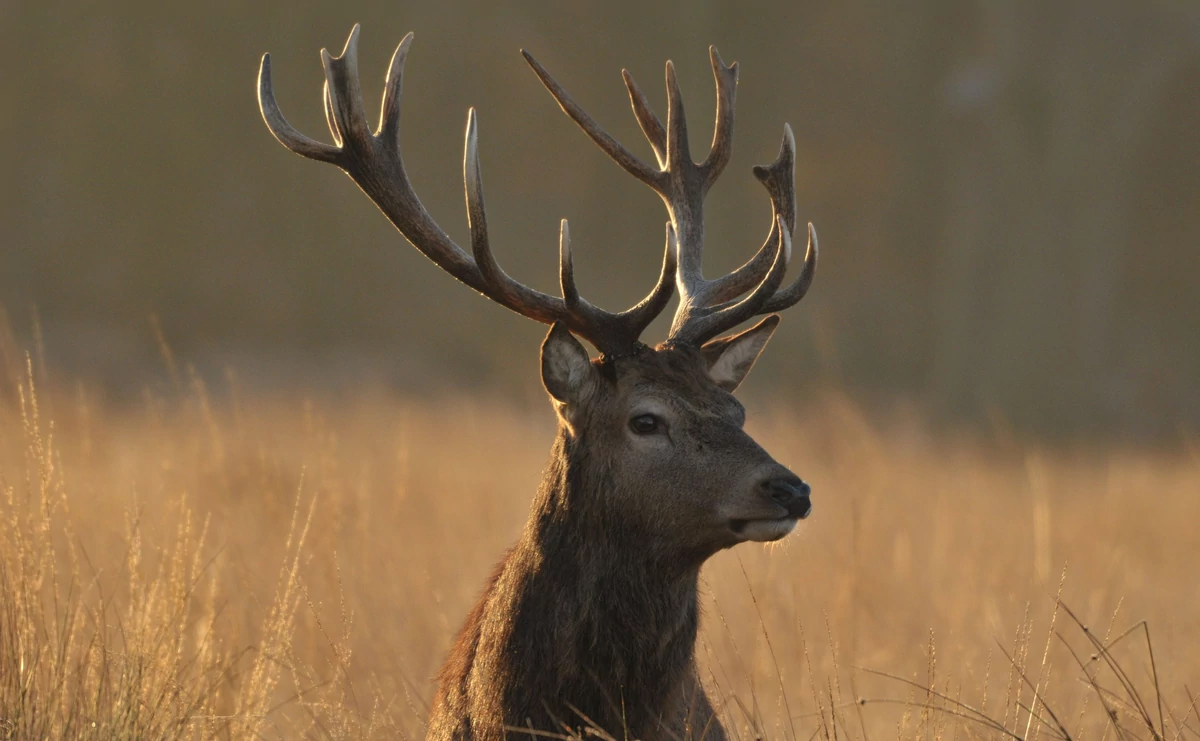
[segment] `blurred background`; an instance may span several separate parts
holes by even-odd
[[[619,75],[627,67],[664,114],[663,62],[675,60],[688,110],[693,154],[707,152],[715,104],[707,45],[741,66],[733,160],[707,200],[707,273],[731,270],[758,249],[769,228],[770,206],[750,167],[775,159],[785,121],[796,131],[798,218],[819,228],[822,254],[813,290],[786,318],[748,384],[749,433],[817,489],[817,516],[776,548],[733,548],[705,566],[700,666],[741,738],[831,738],[863,737],[940,738],[932,696],[854,669],[861,666],[960,693],[1029,738],[1033,718],[1013,671],[1055,679],[1048,700],[1097,739],[1110,731],[1105,697],[1126,685],[1089,655],[1104,644],[1171,719],[1121,711],[1127,737],[1187,739],[1200,658],[1200,591],[1196,591],[1200,477],[1200,6],[1198,0],[968,0],[735,2],[229,2],[0,0],[0,40],[9,60],[0,84],[0,504],[0,737],[63,738],[51,725],[83,717],[101,738],[175,737],[186,726],[209,738],[420,738],[437,668],[495,559],[519,534],[555,429],[536,370],[544,328],[471,293],[416,252],[343,173],[286,152],[264,127],[254,92],[260,57],[270,51],[280,107],[297,128],[326,142],[319,49],[339,52],[353,24],[361,22],[360,69],[369,115],[376,116],[388,59],[405,32],[417,33],[406,71],[402,135],[409,174],[428,209],[461,245],[468,241],[461,175],[465,112],[476,105],[493,248],[510,275],[556,293],[558,219],[570,218],[579,287],[596,304],[622,310],[646,294],[660,267],[665,213],[657,197],[614,165],[562,114],[517,52],[528,48],[607,130],[649,160]],[[872,704],[850,718],[840,679]],[[645,338],[664,337],[665,318]]]
[[[582,291],[601,306],[623,309],[647,291],[660,258],[664,212],[656,197],[610,162],[560,112],[516,52],[527,47],[616,138],[648,157],[618,74],[628,67],[661,113],[663,61],[675,60],[690,113],[693,153],[705,152],[711,132],[713,93],[706,49],[711,42],[741,67],[734,160],[708,200],[707,270],[729,270],[757,249],[768,229],[769,204],[749,168],[774,158],[785,121],[796,130],[799,219],[817,224],[823,252],[814,290],[784,321],[749,392],[797,399],[836,386],[866,405],[904,402],[947,424],[992,426],[1038,436],[1153,441],[1189,433],[1200,417],[1200,4],[1190,0],[815,2],[561,3],[261,2],[155,3],[133,0],[87,3],[0,3],[0,39],[11,62],[0,80],[0,134],[8,144],[0,177],[0,302],[19,334],[40,337],[51,367],[86,376],[118,399],[161,370],[156,334],[203,371],[232,366],[247,383],[338,389],[368,377],[401,391],[467,385],[540,399],[535,356],[544,328],[491,305],[424,261],[340,171],[295,157],[272,140],[259,115],[254,84],[262,52],[272,52],[279,105],[300,130],[325,140],[318,49],[339,50],[354,22],[363,23],[359,65],[372,118],[391,51],[406,31],[418,35],[407,69],[403,134],[408,168],[425,203],[452,237],[466,243],[460,143],[468,106],[477,106],[493,245],[506,270],[531,285],[554,292],[557,219],[570,218]]]

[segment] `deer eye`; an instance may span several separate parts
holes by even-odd
[[[655,415],[651,414],[644,414],[633,417],[630,421],[629,425],[631,430],[636,434],[641,435],[649,435],[661,432],[664,427],[663,421]]]

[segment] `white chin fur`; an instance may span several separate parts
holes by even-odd
[[[746,541],[769,542],[779,540],[791,533],[799,522],[797,518],[782,518],[769,520],[751,520],[741,529],[740,534]]]

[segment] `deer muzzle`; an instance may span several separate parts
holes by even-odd
[[[794,474],[789,472],[764,480],[759,486],[761,491],[774,502],[785,509],[789,517],[804,519],[811,513],[811,487]]]

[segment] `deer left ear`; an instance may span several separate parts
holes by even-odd
[[[561,322],[555,322],[542,345],[541,360],[543,384],[552,398],[563,405],[570,406],[581,404],[591,394],[595,383],[595,371],[586,350]]]
[[[722,389],[732,392],[737,388],[749,372],[777,327],[780,319],[779,315],[771,315],[753,327],[738,334],[713,340],[702,346],[701,351],[705,359],[710,377]]]

